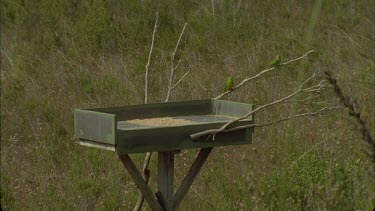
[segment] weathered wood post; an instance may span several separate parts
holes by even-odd
[[[159,201],[159,203],[163,204],[166,210],[173,210],[173,196],[174,192],[173,188],[174,184],[174,152],[159,152],[158,155],[158,192],[156,195]],[[158,193],[161,193],[161,195],[159,194]]]

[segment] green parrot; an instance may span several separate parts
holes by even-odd
[[[280,65],[281,61],[281,56],[279,55],[277,55],[275,59],[271,61],[273,62],[270,63],[270,67],[278,67]]]
[[[225,91],[230,91],[234,89],[234,83],[233,76],[232,78],[231,76],[227,78],[225,85]]]

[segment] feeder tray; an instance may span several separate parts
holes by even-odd
[[[252,105],[248,104],[227,101],[210,99],[208,100],[202,100],[161,103],[102,108],[86,109],[75,109],[75,133],[81,144],[104,149],[116,151],[118,155],[134,153],[172,151],[191,148],[202,148],[222,146],[227,145],[250,144],[253,128],[224,133],[216,134],[214,142],[210,136],[202,137],[197,140],[190,140],[188,136],[192,134],[210,129],[218,128],[227,122],[239,117],[243,116],[252,110]],[[249,117],[230,126],[232,127],[251,124],[253,123],[252,116]]]
[[[190,140],[189,135],[211,129],[216,129],[230,121],[243,116],[252,111],[253,105],[213,99],[189,101],[161,103],[89,109],[75,109],[75,135],[81,145],[115,151],[153,211],[154,210],[176,210],[213,148],[220,146],[246,144],[251,144],[254,128],[249,128],[216,134],[214,140],[212,136],[203,136],[196,140]],[[158,152],[158,192],[154,195],[130,158],[129,153]],[[174,155],[182,149],[201,148],[196,158],[176,192],[173,191],[174,173]],[[233,124],[228,128],[253,124],[253,114],[247,118]]]

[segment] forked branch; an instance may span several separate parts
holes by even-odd
[[[170,97],[173,90],[185,77],[189,72],[188,70],[182,77],[181,77],[177,83],[173,84],[174,74],[174,72],[180,64],[181,60],[179,60],[176,66],[174,64],[175,56],[179,45],[182,37],[184,33],[186,27],[188,23],[185,23],[181,32],[179,38],[177,42],[174,50],[172,54],[171,53],[170,68],[169,84],[168,87],[167,96],[165,100],[165,102],[168,102]]]
[[[323,89],[325,88],[324,81],[325,80],[321,81],[316,85],[305,88],[304,87],[308,82],[316,76],[316,71],[314,74],[303,82],[297,90],[290,94],[282,98],[269,103],[263,105],[253,110],[245,115],[241,117],[228,122],[221,127],[217,129],[212,129],[197,133],[191,135],[188,137],[192,140],[195,140],[203,136],[210,135],[214,135],[218,133],[220,133],[226,130],[229,126],[233,124],[249,117],[255,113],[259,111],[269,107],[277,104],[284,103],[300,93],[309,92],[318,92]]]
[[[276,67],[268,67],[268,68],[263,70],[257,74],[251,77],[247,78],[246,78],[240,83],[231,90],[227,91],[226,91],[214,98],[216,99],[220,99],[230,93],[235,91],[250,81],[255,79],[266,73],[276,69]],[[299,57],[288,61],[281,64],[278,66],[286,66],[292,63],[302,59],[306,57],[310,54],[314,52],[314,50],[311,50]]]
[[[168,90],[167,95],[165,102],[169,102],[170,96],[173,90],[186,76],[189,72],[189,71],[184,74],[177,82],[178,83],[173,84],[174,72],[180,64],[181,60],[178,61],[177,65],[174,65],[175,56],[182,37],[184,32],[187,25],[187,23],[185,23],[174,50],[171,56],[170,73]],[[158,24],[158,15],[156,18],[152,39],[151,47],[146,67],[145,82],[145,104],[147,104],[148,86],[148,71],[150,63],[151,56],[153,48],[154,40],[156,31]],[[151,159],[152,153],[153,152],[147,152],[145,157],[144,160],[142,169],[143,177],[147,185],[149,182],[150,176],[150,172],[148,168]],[[142,208],[144,201],[144,197],[142,193],[140,192],[137,203],[133,210],[134,211],[138,211]]]

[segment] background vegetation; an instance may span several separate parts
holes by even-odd
[[[6,210],[71,210],[76,209],[129,210],[135,205],[138,191],[114,153],[76,145],[73,132],[73,108],[125,105],[143,103],[144,69],[147,59],[156,11],[161,15],[150,72],[150,102],[160,102],[166,96],[169,58],[184,23],[189,23],[176,56],[183,61],[176,73],[178,77],[190,69],[190,73],[174,92],[171,101],[211,98],[223,91],[223,81],[232,74],[236,81],[255,74],[264,67],[279,53],[283,58],[294,58],[313,48],[318,52],[314,58],[267,75],[229,96],[230,100],[260,105],[285,95],[315,70],[333,72],[344,92],[358,100],[361,112],[375,134],[375,60],[375,1],[299,1],[293,0],[237,1],[223,0],[199,1],[147,0],[143,1],[89,0],[1,0],[1,206]],[[256,128],[253,145],[218,148],[214,150],[181,206],[181,210],[277,210],[281,209],[304,210],[326,209],[333,210],[372,210],[375,205],[375,186],[373,165],[355,122],[344,108],[321,116],[295,120],[265,128]],[[323,104],[318,102],[311,105],[301,103],[290,106],[282,105],[256,115],[256,122],[263,122],[293,113],[315,109]],[[177,181],[181,180],[197,151],[189,149],[177,157]],[[151,184],[155,185],[156,160],[154,156],[151,165]],[[317,101],[337,102],[332,91]],[[143,155],[133,155],[138,165],[142,162]]]

